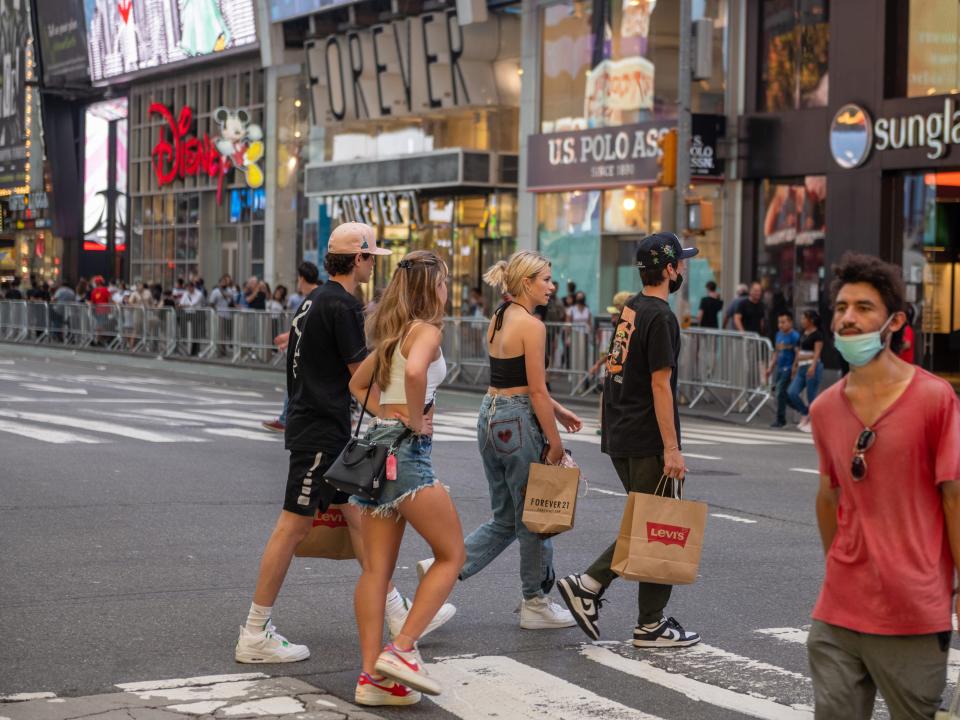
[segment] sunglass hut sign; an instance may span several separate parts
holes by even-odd
[[[915,114],[907,116],[872,118],[867,110],[856,104],[848,104],[840,108],[831,123],[830,134],[831,153],[838,164],[845,168],[855,168],[866,162],[872,150],[881,151],[920,148],[925,150],[926,157],[933,161],[947,156],[951,145],[960,144],[960,110],[953,99],[949,97],[944,99],[943,109],[926,114]]]

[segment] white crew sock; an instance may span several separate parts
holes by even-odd
[[[252,633],[260,633],[264,631],[272,616],[272,607],[265,607],[252,603],[245,626],[248,631]]]
[[[395,587],[386,595],[386,613],[390,615],[396,615],[404,613],[408,610],[408,606],[405,600],[397,588]]]
[[[582,574],[579,579],[582,585],[591,592],[598,593],[603,589],[603,586],[597,581],[587,574]]]

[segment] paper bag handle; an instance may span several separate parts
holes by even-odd
[[[683,481],[677,478],[670,478],[664,474],[659,481],[654,494],[659,496],[668,497],[664,492],[671,490],[669,497],[682,500],[682,493]],[[663,488],[664,493],[660,492]]]

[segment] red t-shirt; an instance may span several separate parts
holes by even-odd
[[[951,630],[954,565],[947,534],[939,483],[960,480],[960,400],[947,382],[917,367],[908,387],[871,427],[878,437],[865,455],[867,474],[860,482],[854,481],[850,470],[855,443],[864,426],[844,393],[846,379],[836,383],[818,397],[810,410],[813,435],[820,461],[820,472],[839,488],[838,531],[827,554],[825,579],[813,613],[813,619],[859,632],[884,635],[919,635]]]
[[[109,289],[105,287],[97,287],[91,292],[90,299],[91,303],[95,305],[106,304],[111,303],[111,295]]]
[[[909,347],[904,347],[898,354],[899,357],[906,362],[913,364],[915,357],[915,349],[914,345],[915,339],[915,334],[913,329],[910,325],[906,325],[904,329],[903,339],[905,344],[909,342]]]

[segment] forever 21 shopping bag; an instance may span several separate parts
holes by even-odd
[[[541,534],[557,534],[569,530],[573,527],[580,476],[580,470],[568,455],[560,465],[547,465],[533,462],[530,466],[525,494],[522,522],[531,532]]]
[[[612,570],[625,579],[644,582],[674,585],[694,583],[697,575],[703,543],[707,512],[707,504],[674,497],[630,492],[624,512],[611,566]],[[665,481],[661,486],[670,486],[674,481]]]
[[[297,546],[294,554],[299,557],[308,557],[325,558],[339,560],[356,558],[345,517],[338,508],[333,507],[324,512],[318,511],[313,520],[313,525],[309,533]]]

